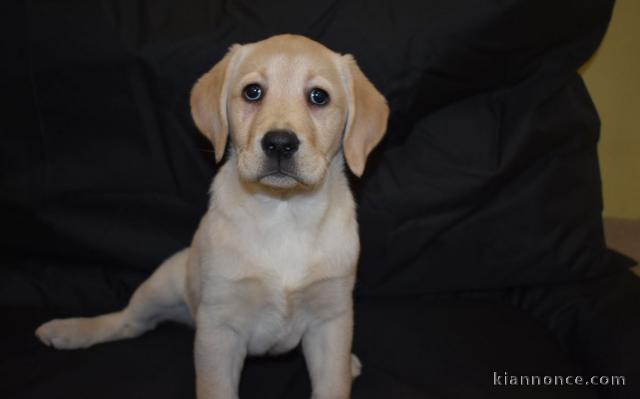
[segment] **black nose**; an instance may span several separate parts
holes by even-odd
[[[262,147],[266,155],[271,158],[289,158],[298,150],[300,142],[295,133],[287,130],[272,130],[265,134],[261,142]]]

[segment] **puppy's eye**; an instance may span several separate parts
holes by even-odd
[[[243,90],[243,95],[245,99],[252,102],[257,101],[261,99],[263,95],[263,90],[261,86],[257,84],[248,84]]]
[[[321,89],[317,88],[314,88],[310,91],[309,96],[309,100],[312,104],[322,106],[328,104],[329,100],[329,96],[327,92]]]

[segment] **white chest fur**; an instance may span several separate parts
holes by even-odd
[[[267,193],[247,193],[230,168],[220,172],[214,183],[214,194],[211,209],[205,217],[193,243],[199,247],[200,258],[192,260],[190,267],[199,269],[197,273],[190,273],[190,286],[195,287],[199,311],[197,317],[210,317],[241,334],[246,342],[249,353],[279,353],[295,347],[307,329],[342,312],[349,305],[359,247],[353,200],[341,170],[329,170],[338,177],[325,180],[333,182],[331,186],[323,186],[310,193],[291,197],[275,197]]]

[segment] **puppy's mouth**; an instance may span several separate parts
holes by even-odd
[[[307,184],[303,179],[294,172],[288,170],[283,168],[276,168],[265,171],[259,175],[258,180],[261,184],[272,187],[281,188],[291,188],[299,184],[300,185],[306,186]]]

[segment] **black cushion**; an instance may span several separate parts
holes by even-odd
[[[546,398],[635,398],[639,396],[640,347],[637,343],[640,327],[637,310],[640,305],[640,286],[638,279],[627,271],[587,282],[496,291],[438,294],[406,297],[357,299],[354,350],[363,362],[363,372],[354,384],[353,398],[459,398],[463,397]],[[47,398],[186,398],[194,395],[194,374],[192,356],[193,330],[180,325],[166,324],[136,339],[103,344],[85,350],[59,351],[44,346],[32,335],[35,327],[49,318],[93,314],[48,308],[4,307],[0,309],[3,325],[0,347],[0,398]],[[309,383],[303,358],[297,350],[284,356],[248,359],[242,376],[241,398],[277,399],[308,397]],[[494,385],[496,376],[502,377],[507,376],[608,376],[624,376],[626,384],[622,386],[516,386]]]
[[[504,373],[530,375],[583,375],[579,366],[573,363],[551,334],[539,323],[492,296],[481,295],[458,299],[414,298],[359,301],[356,311],[356,333],[354,350],[363,362],[363,373],[354,384],[352,397],[371,399],[406,398],[442,398],[481,397],[492,394],[502,397],[528,398],[547,391],[555,398],[597,398],[590,387],[549,389],[540,387],[528,390],[516,387],[493,386],[494,378],[493,372],[502,377]],[[50,318],[71,314],[31,308],[3,308],[0,313],[11,329],[0,347],[0,373],[11,376],[0,390],[1,397],[26,399],[47,397],[74,398],[186,398],[194,396],[194,375],[192,353],[193,333],[189,328],[173,324],[166,324],[140,338],[101,345],[86,350],[60,351],[45,347],[36,340],[33,331],[38,324]],[[309,383],[304,360],[298,351],[279,357],[250,358],[246,363],[242,378],[240,394],[244,398],[276,399],[309,397]]]
[[[387,139],[372,157],[366,176],[353,184],[359,201],[362,251],[358,290],[365,294],[415,294],[465,289],[493,288],[550,281],[568,281],[610,272],[613,266],[602,237],[600,184],[596,152],[599,118],[576,70],[595,50],[609,20],[612,1],[572,2],[535,1],[483,2],[469,0],[377,2],[353,1],[335,3],[261,2],[157,2],[149,9],[138,7],[139,2],[103,2],[101,7],[78,0],[32,2],[16,7],[12,15],[17,34],[7,76],[12,107],[0,151],[5,162],[0,186],[1,216],[5,222],[3,250],[18,266],[2,269],[2,274],[39,287],[41,296],[49,294],[51,284],[41,283],[39,274],[49,267],[76,292],[86,284],[75,273],[100,273],[103,266],[120,278],[120,272],[138,273],[138,282],[172,252],[188,244],[207,203],[206,193],[214,171],[210,144],[198,134],[189,115],[188,96],[194,81],[220,59],[231,43],[257,40],[281,31],[305,34],[340,52],[353,52],[365,72],[389,100],[392,112]],[[35,273],[20,274],[31,264]]]

